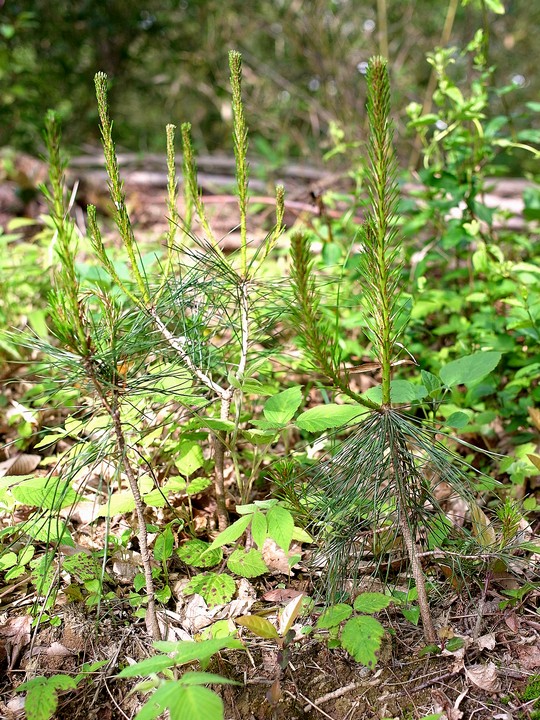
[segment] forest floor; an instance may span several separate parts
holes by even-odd
[[[386,630],[377,666],[372,671],[360,666],[343,649],[329,649],[318,633],[304,634],[301,627],[314,623],[313,618],[300,616],[293,627],[296,633],[285,670],[277,643],[243,634],[247,652],[229,651],[215,658],[209,670],[240,682],[217,690],[224,698],[226,720],[381,720],[385,718],[416,720],[432,716],[448,720],[525,720],[540,717],[540,641],[539,592],[536,588],[511,603],[501,590],[509,587],[519,590],[521,586],[506,578],[482,579],[466,588],[445,586],[431,598],[433,614],[443,650],[439,654],[425,653],[422,631],[391,607],[378,615]],[[138,661],[152,654],[152,644],[142,620],[135,618],[125,597],[130,570],[111,566],[109,588],[115,599],[99,611],[74,600],[64,586],[52,611],[59,625],[43,624],[33,629],[28,609],[39,600],[30,590],[26,574],[0,587],[0,718],[15,720],[24,717],[24,699],[16,687],[30,677],[77,673],[84,662],[108,661],[89,682],[80,684],[77,689],[59,693],[58,720],[101,720],[133,718],[142,705],[142,694],[130,692],[136,683],[114,678],[127,661]],[[245,581],[242,597],[212,611],[174,592],[168,611],[160,613],[163,635],[172,640],[187,639],[220,618],[234,618],[250,609],[273,621],[279,609],[299,591],[310,595],[318,590],[318,574],[310,568],[308,548],[288,576],[278,569],[256,581]],[[127,198],[137,227],[154,241],[166,230],[163,171],[158,168],[153,176],[145,164],[145,171],[131,170],[126,179]],[[286,220],[290,226],[300,215],[305,223],[325,212],[318,203],[318,193],[337,179],[309,169],[291,168],[285,183],[291,186]],[[236,232],[230,230],[236,216],[233,197],[223,191],[231,164],[226,162],[202,181],[213,215],[214,230],[229,250],[238,246]],[[91,202],[106,211],[102,170],[94,168],[94,177],[83,161],[72,163],[72,176],[80,173],[82,203]],[[22,212],[38,214],[43,210],[34,195],[22,205],[14,181],[0,186],[0,213],[2,224]],[[2,421],[0,431],[5,445],[0,458],[0,475],[32,473],[11,446],[13,427]],[[260,208],[254,237],[263,238],[271,225],[272,195],[265,180],[254,188]],[[7,365],[1,369],[4,389],[15,401],[25,367]],[[494,201],[518,208],[522,187],[509,180]],[[212,503],[203,495],[194,499],[195,510],[204,515]],[[74,534],[77,546],[90,548],[88,533]],[[180,567],[172,570],[179,588],[185,579],[185,570]],[[24,515],[21,509],[16,519],[7,514],[0,521],[3,528]],[[447,642],[457,637],[462,639],[461,647],[446,649]],[[40,452],[29,448],[25,452],[41,461]],[[81,527],[90,525],[84,518],[79,520]],[[43,170],[36,164],[36,177]]]

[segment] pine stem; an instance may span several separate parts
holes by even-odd
[[[240,233],[241,239],[240,250],[241,274],[242,278],[247,278],[247,214],[248,192],[248,166],[247,161],[248,139],[248,131],[245,119],[241,93],[242,67],[241,53],[232,50],[229,54],[230,79],[232,91],[233,125],[233,133],[238,201],[240,216]]]

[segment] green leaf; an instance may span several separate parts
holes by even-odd
[[[181,440],[175,450],[175,458],[174,463],[181,475],[188,476],[192,474],[202,467],[204,463],[204,459],[201,446],[196,441],[188,440]]]
[[[267,520],[264,514],[258,510],[252,514],[251,532],[253,539],[258,548],[262,550],[267,534],[268,529]]]
[[[114,492],[107,502],[100,506],[98,516],[103,517],[112,517],[133,511],[135,508],[135,501],[131,491]]]
[[[126,667],[116,676],[122,678],[146,676],[163,671],[164,669],[175,666],[175,659],[164,655],[157,655],[153,657],[146,658],[135,664]]]
[[[34,539],[46,542],[50,544],[58,543],[74,547],[74,542],[65,523],[57,517],[48,515],[30,520],[22,525],[23,532]]]
[[[166,711],[166,709],[175,704],[178,700],[182,687],[179,681],[167,681],[162,684],[152,695],[147,701],[135,717],[135,720],[153,720]]]
[[[195,685],[191,686],[183,687],[179,693],[173,706],[170,706],[170,720],[202,720],[223,720],[224,716],[224,709],[223,702],[219,696],[208,688]]]
[[[501,358],[501,353],[493,351],[482,351],[460,358],[445,365],[440,371],[440,378],[446,386],[451,387],[461,384],[470,385],[482,379],[495,369]]]
[[[263,560],[261,552],[253,548],[247,551],[242,548],[237,548],[230,556],[227,562],[227,566],[230,571],[242,577],[249,578],[259,576],[269,571]]]
[[[441,386],[441,381],[438,377],[427,371],[423,370],[421,372],[421,377],[422,383],[425,388],[430,396],[437,392]]]
[[[341,636],[341,641],[342,645],[354,658],[358,662],[369,668],[374,668],[377,662],[377,654],[380,649],[382,639],[384,635],[384,628],[375,618],[365,615],[351,618],[344,626]]]
[[[193,539],[185,542],[177,549],[177,554],[183,562],[194,567],[199,567],[203,568],[215,566],[222,560],[223,556],[222,550],[218,548],[211,550],[208,543],[198,539]]]
[[[272,396],[266,401],[263,408],[263,412],[266,420],[276,425],[285,425],[292,419],[299,407],[302,401],[302,386],[294,386]]]
[[[348,619],[352,613],[352,608],[349,604],[341,603],[327,607],[320,616],[315,626],[320,629],[329,629],[337,626],[343,621]]]
[[[152,644],[158,651],[166,653],[174,653],[174,661],[176,665],[183,665],[198,660],[201,664],[205,662],[215,654],[224,649],[244,649],[243,644],[237,639],[230,637],[224,638],[216,638],[199,642],[189,641],[180,641],[176,642],[164,641],[157,641]]]
[[[459,429],[464,427],[469,423],[469,418],[467,414],[463,412],[457,411],[459,412],[453,412],[446,420],[445,424],[451,427]]]
[[[505,13],[505,8],[502,0],[485,0],[487,7],[492,11],[497,14],[504,15]]]
[[[419,607],[415,605],[409,608],[402,608],[401,612],[406,619],[414,625],[417,626],[420,618],[420,611]]]
[[[233,680],[213,673],[190,671],[183,674],[180,680],[181,685],[195,685],[218,684],[240,685],[241,683]]]
[[[455,636],[455,637],[450,638],[446,641],[445,648],[450,652],[454,652],[464,647],[464,637]]]
[[[183,591],[185,595],[194,594],[200,594],[210,608],[218,605],[222,605],[230,601],[236,590],[236,584],[233,578],[226,574],[212,573],[195,575],[186,586]]]
[[[70,506],[76,502],[79,498],[77,494],[71,487],[70,483],[66,481],[62,481],[57,478],[36,477],[22,482],[17,486],[12,488],[12,494],[15,499],[24,504],[45,509],[58,510]]]
[[[301,429],[310,432],[317,432],[346,425],[353,421],[359,421],[361,416],[367,411],[363,406],[357,405],[341,405],[330,403],[331,404],[321,405],[311,408],[300,414],[296,420],[296,425]]]
[[[249,525],[252,519],[252,515],[250,514],[241,517],[217,536],[209,547],[208,551],[215,549],[234,542],[242,535]]]
[[[26,691],[26,696],[24,708],[27,720],[49,720],[54,716],[58,703],[58,698],[56,689],[67,689],[76,687],[75,681],[67,676],[57,676],[58,684],[54,682],[55,678],[38,677],[22,684],[16,689],[17,692]],[[67,683],[64,681],[67,677]]]
[[[294,520],[289,510],[279,505],[274,505],[267,513],[268,534],[276,543],[280,547],[286,552],[288,552],[292,539],[294,527]]]
[[[266,618],[255,615],[246,615],[234,619],[235,623],[246,628],[259,637],[267,639],[279,638],[279,634],[273,624],[268,620]]]
[[[174,543],[174,536],[171,527],[167,526],[163,531],[156,539],[154,546],[154,557],[156,561],[161,563],[169,559],[172,555]]]
[[[378,612],[389,606],[392,602],[392,598],[379,592],[364,592],[357,597],[354,602],[354,609],[358,612],[369,614]]]

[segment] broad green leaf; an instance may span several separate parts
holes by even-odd
[[[469,420],[469,416],[463,412],[458,411],[451,414],[446,420],[446,425],[459,429],[464,427],[468,424]]]
[[[182,688],[180,681],[167,681],[162,684],[150,697],[135,717],[135,720],[153,720],[164,713],[167,709],[176,703]]]
[[[437,392],[441,386],[441,381],[438,377],[427,371],[423,370],[421,372],[421,377],[422,383],[426,389],[429,395],[431,395]]]
[[[338,604],[330,606],[323,611],[316,624],[316,627],[320,629],[329,629],[337,626],[343,621],[348,619],[352,613],[352,608],[350,605],[343,603],[338,603]]]
[[[171,527],[167,526],[157,537],[154,546],[154,557],[157,562],[163,562],[169,559],[172,555],[174,543],[174,536]]]
[[[267,639],[279,638],[279,634],[273,624],[268,620],[266,618],[255,615],[246,615],[234,619],[235,623],[246,628],[259,637]]]
[[[195,567],[199,567],[203,568],[215,566],[222,560],[223,554],[219,547],[209,551],[210,544],[198,539],[193,539],[185,542],[178,548],[177,553],[181,560],[187,564]]]
[[[363,615],[349,619],[343,629],[341,636],[341,641],[342,645],[354,658],[358,662],[369,668],[374,668],[377,662],[377,657],[385,631],[382,625],[373,617],[367,615]]]
[[[279,505],[274,505],[267,513],[268,534],[276,543],[280,547],[286,552],[288,552],[292,539],[294,527],[294,520],[289,510]]]
[[[313,543],[313,538],[303,529],[295,526],[293,530],[293,534],[292,536],[293,540],[297,540],[298,542],[305,543]]]
[[[230,555],[227,561],[227,566],[230,571],[242,577],[249,578],[255,577],[267,573],[268,569],[263,560],[261,552],[253,548],[247,551],[243,548],[239,548]]]
[[[159,655],[146,658],[135,664],[126,667],[116,676],[121,678],[145,676],[160,672],[164,669],[175,666],[175,659],[164,655]]]
[[[237,639],[230,637],[218,638],[198,642],[190,641],[180,641],[176,642],[166,641],[157,641],[152,644],[158,651],[166,653],[174,653],[174,662],[178,665],[183,665],[197,660],[202,663],[206,661],[215,654],[224,649],[244,649],[243,644]]]
[[[252,516],[251,531],[253,540],[259,549],[262,550],[267,534],[268,528],[266,516],[260,511],[256,510]]]
[[[188,671],[181,676],[180,683],[183,685],[194,685],[217,684],[221,684],[240,685],[241,683],[225,677],[212,673],[193,671]]]
[[[186,488],[186,495],[192,496],[198,494],[202,492],[212,485],[212,480],[208,477],[201,477],[203,476],[195,478],[189,482]]]
[[[26,505],[33,506],[38,508],[59,510],[65,507],[68,507],[75,503],[79,497],[76,492],[72,489],[70,483],[54,478],[36,477],[22,482],[18,485],[12,488],[12,494],[15,499]]]
[[[392,598],[379,592],[364,592],[357,597],[354,602],[354,609],[358,612],[370,614],[378,612],[389,606],[392,602]]]
[[[205,418],[203,425],[207,427],[212,430],[229,432],[233,432],[236,428],[235,423],[229,420],[225,420],[217,418]]]
[[[0,557],[0,571],[2,571],[12,567],[17,564],[18,560],[16,553],[10,551],[3,553]]]
[[[54,716],[58,703],[57,689],[72,689],[76,687],[74,679],[64,675],[52,677],[53,678],[38,677],[20,685],[16,690],[17,692],[26,691],[26,696],[24,708],[27,720],[49,720]]]
[[[224,716],[224,708],[222,699],[214,692],[207,688],[196,685],[182,687],[173,706],[170,706],[170,720],[206,720],[223,720]]]
[[[135,508],[135,501],[131,491],[122,491],[120,492],[116,492],[111,495],[108,502],[101,505],[99,511],[98,516],[103,517],[112,517],[133,511]]]
[[[202,467],[204,463],[204,459],[201,447],[198,442],[191,440],[182,440],[178,445],[175,451],[175,458],[174,463],[181,475],[188,476],[192,474]]]
[[[236,585],[234,579],[227,574],[211,573],[206,574],[200,574],[193,577],[183,590],[184,594],[199,594],[205,601],[210,608],[218,605],[222,605],[230,601],[236,590]]]
[[[505,8],[502,0],[485,0],[487,7],[492,11],[497,14],[504,15],[505,13]]]
[[[493,371],[498,364],[501,358],[501,353],[494,351],[480,351],[468,356],[463,357],[449,363],[440,370],[440,378],[446,386],[451,387],[462,384],[469,385],[479,381]]]
[[[74,542],[64,521],[55,516],[44,516],[29,520],[29,521],[20,526],[22,530],[33,539],[43,541],[51,544],[58,543],[74,547]]]
[[[208,549],[208,551],[215,549],[234,542],[242,535],[249,525],[252,519],[252,515],[250,514],[241,517],[218,535],[211,544]]]
[[[272,396],[264,403],[263,412],[266,420],[278,426],[285,425],[292,420],[302,401],[302,386],[294,386]]]
[[[420,618],[420,610],[418,606],[414,605],[409,608],[402,608],[401,612],[406,619],[414,625],[417,626]]]
[[[300,414],[296,420],[296,425],[301,429],[310,432],[317,432],[346,425],[359,419],[366,411],[365,407],[358,405],[340,405],[332,403],[324,405],[320,405],[309,409]]]
[[[463,637],[457,636],[448,639],[445,644],[445,649],[451,652],[455,652],[460,649],[464,647],[465,642]]]

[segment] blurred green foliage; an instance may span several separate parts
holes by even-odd
[[[506,15],[494,14],[483,0],[468,3],[425,0],[388,0],[387,4],[364,0],[255,0],[251,2],[211,0],[57,0],[11,0],[0,8],[0,145],[35,151],[40,148],[40,130],[46,110],[52,106],[62,115],[66,144],[78,149],[95,140],[97,118],[92,92],[94,73],[103,69],[112,80],[111,107],[119,144],[144,151],[165,149],[164,123],[191,120],[197,145],[211,151],[226,149],[231,112],[227,91],[227,51],[237,47],[244,56],[246,110],[251,126],[252,148],[274,162],[297,155],[316,160],[330,147],[329,124],[337,121],[350,141],[364,138],[365,130],[357,121],[364,116],[364,84],[361,77],[370,55],[388,50],[396,108],[405,108],[410,101],[423,102],[431,69],[424,56],[439,43],[449,7],[457,6],[449,43],[464,48],[478,27],[488,25],[490,62],[498,66],[492,82],[498,87],[514,83],[518,89],[512,100],[517,106],[537,97],[540,83],[535,69],[536,40],[531,28],[540,23],[540,5],[505,0]],[[457,56],[453,71],[458,80],[469,74],[470,67]],[[407,158],[410,148],[401,146],[401,154]],[[493,113],[505,112],[507,108],[491,107]]]

